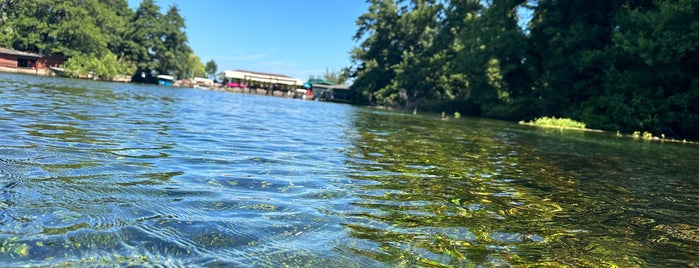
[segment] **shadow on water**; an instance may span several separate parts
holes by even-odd
[[[696,147],[673,144],[648,143],[617,139],[607,134],[539,129],[492,121],[467,118],[442,122],[438,116],[387,115],[384,111],[361,111],[353,122],[359,134],[352,140],[354,147],[346,164],[354,170],[351,178],[364,182],[352,187],[358,198],[352,202],[358,209],[345,214],[348,220],[344,224],[357,242],[349,247],[355,252],[394,265],[502,266],[519,265],[564,265],[589,267],[612,266],[622,267],[680,265],[698,266],[699,224],[699,186]]]

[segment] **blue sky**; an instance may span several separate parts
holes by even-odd
[[[171,5],[178,6],[187,26],[185,30],[191,47],[204,63],[212,59],[217,63],[219,71],[235,69],[281,74],[305,80],[311,75],[322,75],[327,68],[337,70],[350,65],[349,53],[356,44],[352,39],[357,29],[355,23],[358,17],[367,11],[367,4],[362,0],[343,0],[337,1],[303,0],[290,1],[280,0],[155,0],[156,4],[161,7],[161,13],[165,14]],[[132,9],[136,9],[142,0],[127,0]]]

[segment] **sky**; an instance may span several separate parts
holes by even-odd
[[[368,11],[368,5],[362,0],[342,0],[338,1],[304,0],[287,1],[283,0],[155,0],[156,5],[160,6],[162,15],[166,13],[170,6],[175,5],[180,9],[180,14],[185,20],[187,34],[190,46],[203,63],[214,60],[220,73],[225,70],[243,70],[279,74],[305,80],[312,76],[321,76],[328,70],[338,70],[351,65],[349,52],[358,44],[352,39],[357,29],[356,24],[357,18]],[[136,9],[142,0],[127,0],[130,8]]]

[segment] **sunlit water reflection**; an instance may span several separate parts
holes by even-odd
[[[430,114],[413,115],[328,103],[209,91],[0,74],[0,265],[90,265],[235,266],[330,266],[335,267],[512,265],[597,266],[699,266],[699,166],[698,146],[620,139],[608,134],[535,129],[502,122],[464,118],[445,120]]]

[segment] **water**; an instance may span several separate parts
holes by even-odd
[[[0,266],[223,266],[387,267],[404,266],[507,266],[513,265],[599,267],[699,266],[699,149],[698,145],[636,141],[608,134],[538,129],[504,122],[466,118],[442,120],[439,115],[423,114],[416,115],[329,103],[200,90],[0,74]]]

